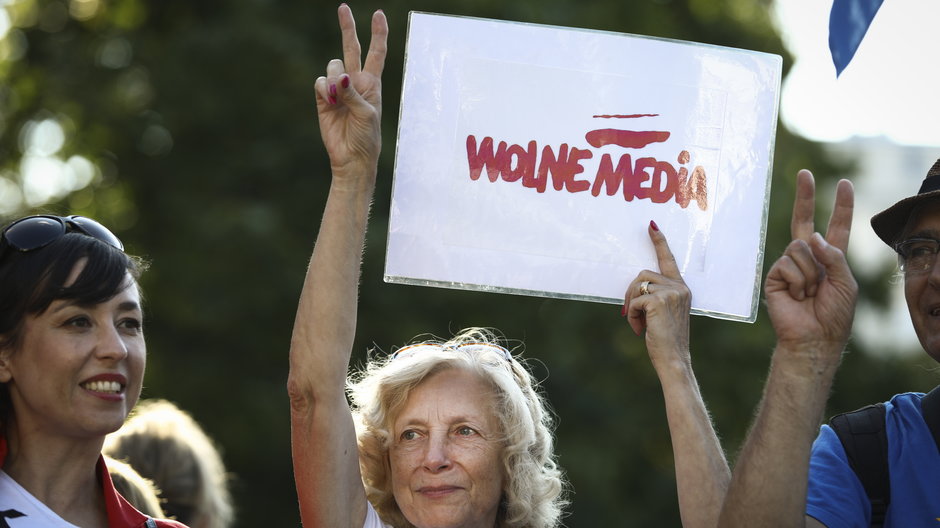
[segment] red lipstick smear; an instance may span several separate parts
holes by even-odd
[[[613,144],[625,148],[642,148],[652,143],[665,142],[670,136],[670,132],[666,131],[636,131],[612,129],[600,129],[589,131],[585,136],[587,142],[595,148]]]

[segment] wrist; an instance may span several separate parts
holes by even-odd
[[[795,344],[778,343],[771,361],[771,369],[775,376],[788,380],[792,383],[805,385],[806,389],[821,388],[827,392],[838,369],[844,348],[843,344],[823,342]]]
[[[684,354],[679,354],[678,357],[658,358],[653,359],[653,366],[661,382],[664,386],[676,383],[684,383],[690,380],[695,380],[694,374],[687,350]]]
[[[769,416],[785,416],[802,436],[797,436],[795,432],[793,440],[803,439],[807,446],[812,443],[823,417],[841,355],[841,348],[833,355],[831,350],[808,347],[800,347],[794,350],[781,347],[779,344],[773,356],[760,412]]]
[[[364,193],[370,196],[375,186],[377,171],[377,164],[374,162],[363,162],[349,163],[342,165],[331,165],[332,178],[331,187],[331,192],[350,192],[358,194]]]

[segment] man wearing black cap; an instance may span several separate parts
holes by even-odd
[[[754,423],[737,462],[721,514],[720,526],[750,526],[865,527],[875,525],[897,527],[940,526],[940,453],[928,423],[940,419],[940,411],[928,405],[925,413],[923,393],[902,393],[879,406],[832,420],[838,432],[826,424],[819,430],[830,388],[851,330],[858,288],[845,260],[853,207],[852,184],[840,181],[834,209],[824,238],[813,229],[814,183],[809,171],[799,172],[791,229],[794,240],[768,274],[765,287],[769,314],[778,339],[765,389]],[[940,267],[936,263],[940,240],[940,159],[931,168],[918,194],[902,200],[871,219],[877,235],[898,253],[908,307],[919,341],[930,356],[940,362]]]

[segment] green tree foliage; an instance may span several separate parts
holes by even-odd
[[[288,347],[295,305],[329,183],[328,163],[319,141],[312,86],[328,60],[341,54],[334,4],[314,1],[222,0],[21,0],[5,3],[12,27],[0,44],[0,213],[10,218],[38,209],[91,215],[114,227],[131,251],[153,261],[145,279],[149,357],[144,397],[167,397],[190,411],[218,441],[234,477],[239,526],[296,526],[299,522],[290,463],[288,408],[285,389]],[[369,348],[387,351],[424,332],[444,336],[470,325],[495,327],[524,346],[559,418],[556,449],[573,485],[570,526],[679,526],[670,443],[659,386],[642,343],[619,316],[619,306],[385,284],[382,279],[392,167],[408,10],[417,10],[657,36],[779,53],[791,64],[769,20],[769,3],[744,0],[675,0],[572,2],[557,0],[368,1],[353,4],[362,34],[367,34],[369,13],[383,7],[392,30],[385,80],[385,143],[363,270],[360,320],[354,362],[362,362]],[[731,456],[741,442],[761,390],[774,338],[764,311],[754,325],[693,318],[693,353],[703,392]],[[834,411],[849,410],[901,390],[929,388],[933,376],[909,361],[865,354],[860,343],[853,343],[831,403]],[[786,246],[794,175],[802,166],[816,169],[823,190],[850,169],[827,161],[819,146],[794,136],[780,125],[777,136],[766,267]],[[26,193],[24,161],[32,156],[54,161],[68,176],[46,200]],[[62,138],[31,143],[29,131],[44,123]],[[884,301],[885,287],[862,287]]]

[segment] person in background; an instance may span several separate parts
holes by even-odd
[[[141,400],[126,422],[118,431],[107,436],[103,450],[106,455],[126,462],[144,477],[152,481],[159,490],[163,509],[168,515],[193,528],[227,528],[234,523],[234,510],[229,490],[229,479],[221,456],[211,439],[190,415],[168,400]]]
[[[141,476],[128,464],[105,455],[104,458],[115,488],[124,498],[138,510],[148,516],[160,518],[166,517],[160,505],[159,491],[150,480]]]
[[[87,217],[42,215],[22,218],[0,230],[0,445],[0,521],[22,528],[35,527],[137,528],[143,526],[182,527],[179,522],[153,519],[135,509],[115,489],[101,451],[105,436],[119,428],[140,396],[146,358],[141,295],[137,282],[143,267],[139,260],[124,253],[121,241],[102,225]]]

